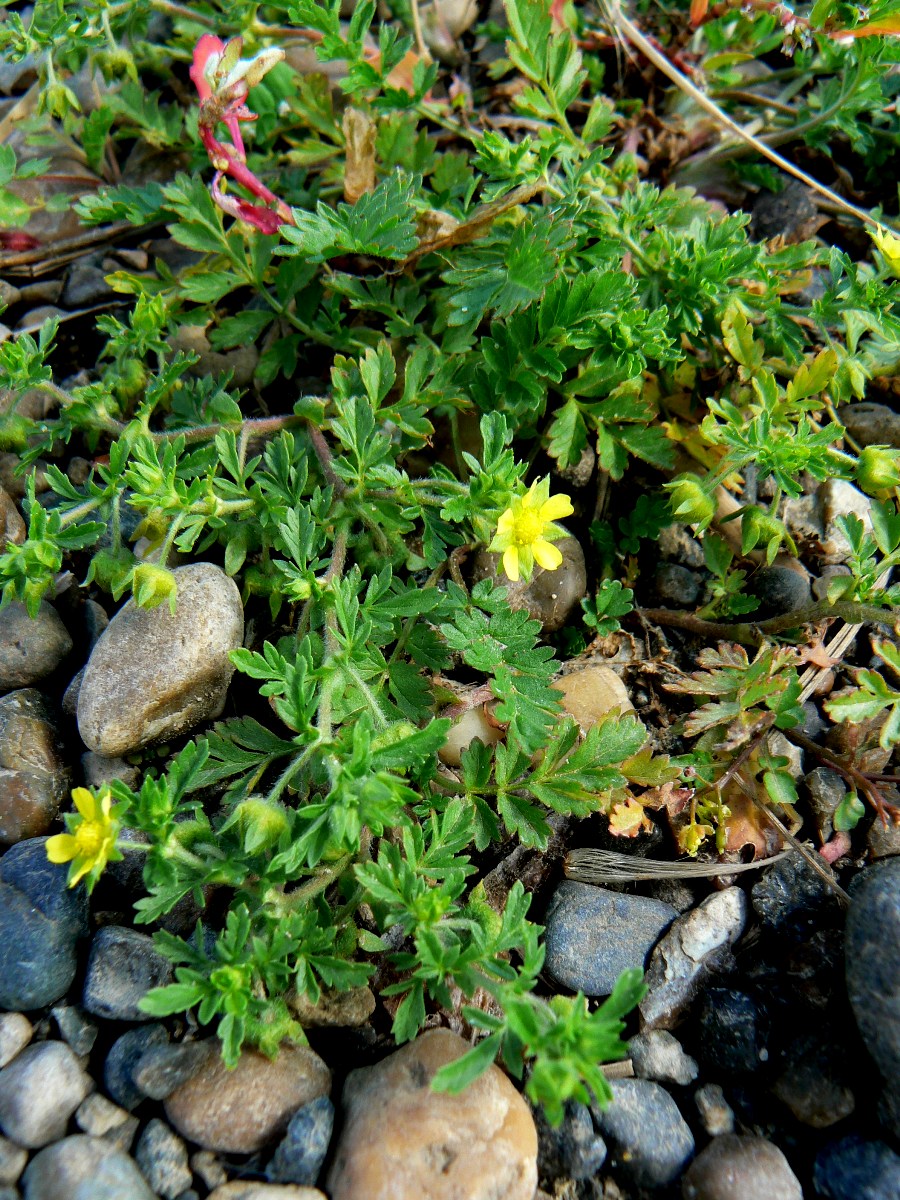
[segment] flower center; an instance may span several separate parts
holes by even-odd
[[[527,509],[520,512],[515,519],[513,527],[513,538],[516,545],[520,546],[531,545],[541,537],[544,529],[544,524],[537,511]]]
[[[75,834],[78,855],[85,858],[90,858],[96,855],[101,848],[104,840],[104,829],[98,822],[86,821],[80,825]]]

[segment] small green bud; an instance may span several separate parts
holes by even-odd
[[[704,488],[700,479],[695,474],[687,473],[664,485],[670,493],[670,504],[673,514],[685,522],[692,524],[696,523],[705,528],[712,520],[716,511],[716,505],[713,498]]]
[[[278,801],[271,801],[261,796],[251,796],[236,805],[228,819],[222,827],[222,831],[234,828],[242,835],[244,853],[250,854],[271,848],[289,831],[290,824],[287,810]]]
[[[742,540],[741,550],[744,556],[759,544],[766,545],[766,560],[771,564],[783,541],[796,554],[796,548],[782,521],[770,514],[756,507],[750,507],[744,510],[741,518]]]
[[[85,585],[95,581],[102,589],[110,592],[117,600],[127,588],[135,562],[135,556],[126,548],[121,547],[118,551],[107,549],[101,549],[94,554],[85,581]]]
[[[135,601],[142,608],[153,608],[167,599],[171,610],[174,614],[177,594],[177,586],[173,573],[165,568],[149,563],[144,563],[135,568],[132,578],[132,590]]]
[[[859,456],[856,468],[856,481],[861,489],[872,496],[900,486],[900,451],[886,446],[874,445],[863,449]]]

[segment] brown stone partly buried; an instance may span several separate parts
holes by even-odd
[[[234,1070],[227,1069],[218,1051],[212,1052],[206,1064],[189,1080],[169,1095],[164,1103],[168,1120],[183,1137],[205,1149],[229,1153],[253,1153],[281,1135],[298,1108],[330,1090],[330,1071],[323,1061],[308,1047],[284,1045],[274,1061],[254,1051],[244,1052]]]
[[[537,1133],[527,1104],[503,1072],[494,1066],[459,1095],[434,1092],[429,1083],[439,1068],[465,1054],[470,1045],[449,1030],[430,1030],[373,1067],[351,1072],[343,1093],[344,1122],[326,1187],[333,1200],[497,1200],[532,1200],[537,1184]]]

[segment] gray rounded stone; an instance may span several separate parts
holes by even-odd
[[[70,1118],[94,1085],[70,1047],[62,1042],[51,1041],[28,1045],[0,1074],[0,1129],[17,1144],[29,1148],[40,1148],[63,1136]]]
[[[844,406],[838,412],[839,419],[850,434],[862,447],[877,445],[900,446],[900,415],[885,405],[864,401]]]
[[[64,624],[50,604],[42,602],[34,619],[29,616],[23,604],[14,601],[0,612],[0,691],[29,687],[52,674],[72,650],[72,640]]]
[[[77,965],[76,940],[87,933],[87,896],[84,887],[67,888],[67,867],[52,864],[46,859],[45,838],[36,838],[18,843],[5,853],[0,861],[0,1010],[27,1011],[55,1003],[66,993],[74,978]]]
[[[129,1111],[134,1109],[146,1098],[135,1082],[135,1073],[144,1053],[151,1048],[164,1045],[168,1042],[168,1033],[163,1025],[155,1023],[129,1030],[117,1039],[110,1048],[105,1061],[103,1077],[106,1091],[120,1106]]]
[[[549,905],[545,920],[546,968],[558,982],[574,991],[580,990],[589,996],[609,996],[621,971],[629,968],[643,969],[648,955],[659,938],[678,915],[670,905],[654,899],[617,893],[567,879],[559,885]]]
[[[192,1182],[192,1173],[188,1164],[188,1155],[185,1143],[164,1121],[154,1118],[147,1125],[141,1135],[135,1151],[135,1156],[138,1166],[153,1190],[165,1200],[173,1200],[189,1188]]]
[[[153,1018],[139,1007],[139,1002],[148,991],[172,981],[172,964],[155,949],[152,938],[127,927],[109,925],[100,929],[93,937],[82,999],[85,1010],[95,1016],[112,1020],[149,1021]]]
[[[140,1092],[151,1099],[163,1100],[179,1087],[193,1077],[215,1051],[207,1041],[153,1045],[141,1055],[133,1072],[134,1083]]]
[[[845,926],[845,954],[847,990],[859,1030],[874,1061],[887,1081],[896,1081],[900,1076],[900,857],[881,861],[868,869],[858,878],[851,890],[852,899]]]
[[[0,842],[9,845],[47,833],[69,790],[70,778],[62,757],[62,749],[51,707],[45,697],[35,689],[20,689],[0,698]]]
[[[781,1150],[772,1143],[761,1137],[726,1134],[717,1138],[701,1152],[687,1170],[682,1183],[683,1200],[804,1200],[801,1185]]]
[[[118,612],[96,644],[87,665],[78,700],[78,727],[87,748],[109,757],[119,756],[183,733],[221,713],[233,671],[228,652],[240,647],[243,637],[243,608],[237,586],[219,567],[209,563],[196,563],[174,570],[178,591],[175,614],[165,603],[149,610],[140,608],[131,600]]]
[[[34,1157],[24,1173],[24,1200],[157,1200],[133,1159],[105,1139],[75,1134],[45,1148]]]
[[[685,1052],[677,1039],[666,1030],[650,1030],[633,1037],[629,1044],[629,1052],[636,1077],[684,1086],[696,1079],[698,1072],[697,1062]]]
[[[624,1079],[610,1081],[614,1099],[607,1109],[592,1108],[595,1124],[613,1148],[610,1160],[638,1187],[652,1188],[665,1186],[678,1177],[694,1152],[694,1139],[675,1102],[665,1089],[657,1083],[645,1080]]]
[[[0,1013],[0,1068],[5,1067],[30,1041],[34,1032],[32,1024],[24,1014],[17,1012]]]

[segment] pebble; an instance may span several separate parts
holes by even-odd
[[[610,1081],[614,1101],[605,1109],[592,1106],[595,1125],[611,1144],[611,1162],[632,1182],[639,1187],[653,1188],[667,1185],[680,1175],[694,1151],[694,1139],[674,1100],[660,1084],[648,1080],[623,1079]]]
[[[100,1093],[95,1092],[86,1097],[75,1113],[75,1122],[83,1133],[96,1137],[103,1137],[117,1148],[127,1153],[130,1149],[139,1124],[138,1119],[112,1102]]]
[[[292,1183],[312,1186],[316,1183],[329,1148],[334,1122],[334,1107],[329,1097],[323,1095],[300,1107],[291,1118],[285,1135],[266,1170],[267,1180],[276,1183]]]
[[[861,520],[866,532],[871,532],[871,499],[847,481],[829,477],[819,488],[819,498],[824,529],[824,539],[822,545],[822,557],[825,562],[844,563],[851,554],[850,543],[838,522],[841,517],[852,513]]]
[[[100,267],[101,255],[89,255],[77,260],[69,267],[60,303],[71,309],[93,304],[113,294],[113,290],[106,281],[107,272]]]
[[[484,550],[476,555],[473,566],[473,583],[486,578],[507,589],[507,599],[511,610],[526,610],[531,618],[539,620],[545,632],[553,632],[562,628],[571,612],[587,593],[587,578],[584,554],[578,539],[568,535],[555,543],[564,559],[556,570],[546,571],[536,565],[531,580],[509,581],[500,568],[501,555]]]
[[[151,1099],[163,1100],[179,1087],[193,1077],[215,1050],[208,1041],[156,1044],[145,1051],[138,1060],[133,1072],[134,1083],[141,1093]]]
[[[900,415],[884,405],[872,402],[863,401],[844,406],[838,410],[838,417],[849,433],[860,446],[881,445],[900,447]]]
[[[24,1200],[157,1200],[132,1158],[117,1149],[106,1139],[74,1134],[43,1149],[32,1160],[24,1173]]]
[[[886,826],[880,819],[876,818],[867,832],[866,841],[870,856],[874,860],[889,858],[900,854],[900,822],[893,821],[889,818]]]
[[[682,1182],[683,1200],[804,1200],[801,1185],[781,1150],[763,1137],[725,1134],[713,1140],[690,1165]]]
[[[652,953],[645,980],[649,990],[639,1007],[643,1030],[674,1027],[706,978],[730,957],[730,949],[743,932],[747,915],[747,904],[744,892],[738,887],[731,887],[708,897],[688,913],[678,918],[663,937]]]
[[[804,716],[803,724],[799,728],[799,732],[811,740],[817,741],[827,732],[829,725],[824,721],[816,704],[813,700],[807,700],[801,705]]]
[[[847,793],[847,786],[841,776],[828,767],[816,767],[806,775],[805,779],[810,807],[819,837],[823,845],[833,834],[833,815]]]
[[[70,1048],[62,1042],[49,1041],[29,1045],[7,1066],[0,1072],[0,1129],[17,1144],[29,1148],[40,1148],[64,1135],[69,1119],[93,1087],[91,1080]]]
[[[615,892],[566,879],[556,889],[545,916],[546,969],[564,987],[592,996],[610,995],[621,972],[627,968],[643,969],[648,955],[660,937],[678,915],[674,908],[658,900]]]
[[[0,843],[9,845],[47,833],[68,793],[70,780],[51,706],[41,693],[33,689],[20,689],[0,698]]]
[[[487,747],[493,746],[503,739],[503,730],[489,720],[482,704],[466,710],[453,720],[444,744],[438,751],[441,761],[450,766],[459,767],[462,761],[462,755],[477,738]]]
[[[78,726],[83,742],[92,750],[113,758],[179,735],[221,714],[234,668],[228,657],[229,651],[239,648],[243,639],[243,610],[237,586],[218,566],[200,562],[177,569],[174,574],[178,587],[177,611],[172,615],[166,603],[149,610],[139,608],[132,599],[115,615],[94,648],[87,665],[78,700]]]
[[[653,585],[657,598],[665,605],[672,605],[679,608],[687,608],[695,604],[700,595],[701,583],[697,575],[687,568],[676,563],[662,562],[656,567],[653,578]]]
[[[48,602],[42,602],[35,617],[30,618],[23,603],[13,602],[0,612],[0,691],[29,687],[51,675],[71,652],[73,645],[70,635],[54,608]]]
[[[135,1151],[135,1158],[140,1169],[153,1191],[166,1200],[173,1200],[192,1185],[192,1173],[188,1164],[188,1153],[184,1142],[164,1121],[153,1118],[142,1132]]]
[[[900,857],[879,861],[859,875],[851,888],[851,902],[845,926],[846,981],[848,995],[860,1033],[872,1058],[887,1082],[896,1081],[900,1076]]]
[[[699,540],[693,537],[685,526],[677,522],[663,528],[660,532],[657,541],[658,553],[663,560],[675,562],[692,569],[701,569],[705,567],[705,556]]]
[[[254,1153],[283,1134],[293,1114],[303,1105],[330,1091],[330,1072],[324,1062],[308,1047],[284,1044],[274,1062],[255,1051],[244,1052],[233,1069],[228,1069],[217,1052],[192,1077],[165,1099],[165,1110],[169,1121],[182,1136],[203,1148],[229,1153]]]
[[[848,576],[852,573],[844,564],[823,564],[819,577],[812,581],[812,592],[816,600],[822,601],[827,600],[829,584],[834,577],[839,575]]]
[[[769,1058],[761,1014],[753,998],[744,992],[726,987],[710,987],[704,994],[699,1014],[699,1040],[704,1063],[712,1073],[725,1075],[753,1073]]]
[[[108,1052],[104,1066],[104,1086],[109,1095],[128,1112],[134,1109],[146,1098],[135,1082],[135,1073],[144,1053],[152,1047],[167,1044],[169,1035],[163,1025],[156,1023],[128,1030],[115,1041]]]
[[[751,892],[753,909],[764,925],[783,934],[797,935],[810,932],[839,912],[839,903],[836,893],[798,851],[793,851],[768,869],[753,886]]]
[[[17,843],[0,858],[0,1010],[28,1011],[55,1003],[66,993],[74,978],[77,964],[76,941],[87,934],[87,894],[83,887],[67,888],[67,867],[52,864],[47,861],[44,837]]]
[[[87,750],[81,757],[81,763],[87,787],[100,788],[118,779],[132,789],[139,790],[142,772],[139,767],[130,764],[122,757],[108,757]]]
[[[22,1174],[28,1159],[28,1152],[5,1137],[0,1136],[0,1185],[14,1185]]]
[[[233,1181],[216,1188],[206,1200],[327,1200],[326,1196],[318,1189],[304,1186],[273,1184],[245,1181]]]
[[[98,1027],[86,1018],[81,1008],[64,1004],[55,1006],[51,1010],[51,1014],[56,1022],[61,1038],[71,1047],[74,1053],[80,1057],[90,1054],[98,1034]]]
[[[332,1200],[454,1200],[458,1197],[489,1197],[493,1200],[532,1200],[537,1184],[537,1134],[528,1106],[503,1072],[494,1065],[457,1095],[432,1091],[430,1082],[437,1069],[468,1051],[470,1044],[446,1029],[434,1029],[423,1034],[372,1067],[350,1072],[343,1093],[344,1122],[326,1185]]]
[[[753,617],[764,618],[790,613],[812,603],[812,596],[809,577],[806,573],[785,565],[773,564],[760,567],[753,573],[749,583],[750,590],[760,601],[760,606]]]
[[[718,1084],[708,1083],[699,1088],[693,1096],[704,1131],[711,1137],[717,1137],[734,1131],[734,1114],[725,1097],[722,1087]]]
[[[34,1032],[32,1024],[24,1014],[17,1012],[0,1013],[0,1068],[5,1067],[30,1041]]]
[[[19,545],[25,540],[27,529],[24,521],[13,499],[0,487],[0,550],[6,550],[10,544]]]
[[[633,711],[634,707],[622,679],[612,668],[598,665],[582,667],[556,679],[552,686],[563,693],[562,710],[574,718],[584,732],[597,723],[613,708],[620,708],[622,712]]]
[[[695,1059],[686,1054],[678,1040],[670,1032],[663,1030],[650,1030],[633,1037],[629,1044],[629,1053],[635,1074],[638,1078],[654,1080],[658,1082],[685,1086],[697,1078],[698,1066]]]
[[[555,1127],[550,1125],[539,1106],[532,1110],[538,1134],[538,1164],[540,1177],[547,1179],[565,1178],[578,1181],[592,1179],[606,1161],[607,1149],[605,1141],[596,1133],[589,1107],[569,1100],[565,1105],[563,1120]]]
[[[830,1038],[826,1039],[820,1034],[800,1037],[788,1052],[788,1063],[786,1069],[773,1085],[772,1092],[791,1112],[796,1119],[803,1124],[816,1129],[828,1128],[849,1116],[856,1108],[855,1096],[844,1078],[848,1073],[842,1066],[839,1049]]]
[[[817,1195],[828,1200],[895,1200],[900,1193],[900,1156],[882,1141],[865,1141],[854,1135],[828,1145],[817,1155],[814,1169],[813,1180]]]
[[[139,1002],[150,989],[172,982],[172,964],[155,948],[151,937],[126,927],[110,925],[102,928],[95,934],[91,945],[82,999],[85,1010],[95,1016],[109,1020],[149,1021],[153,1018],[139,1007]]]
[[[765,241],[779,237],[789,244],[799,243],[813,237],[819,225],[817,205],[813,196],[807,187],[798,180],[788,179],[780,192],[761,191],[752,205],[750,223],[750,236],[757,241]]]

